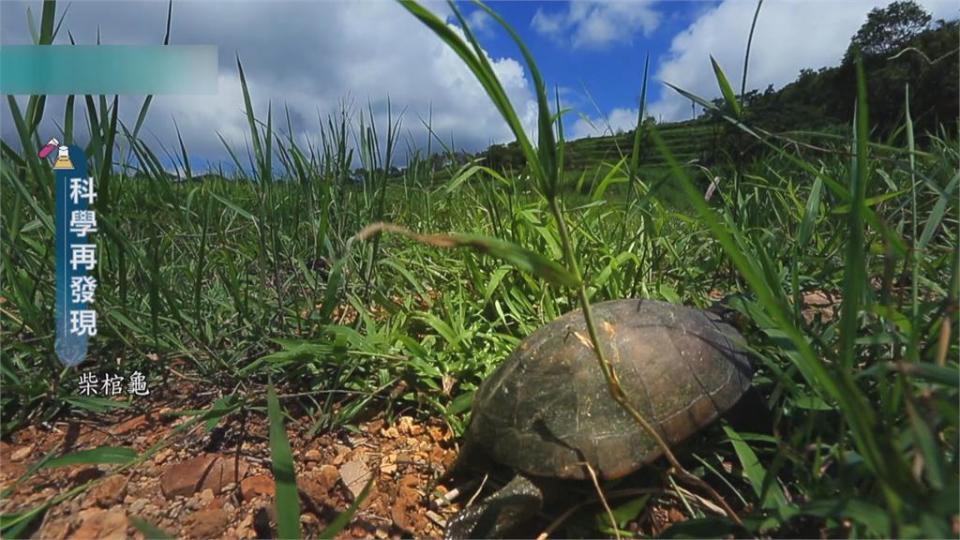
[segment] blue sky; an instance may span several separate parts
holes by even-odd
[[[701,14],[717,5],[719,1],[681,2],[665,2],[650,5],[649,9],[654,14],[651,28],[644,28],[642,24],[628,25],[621,32],[606,39],[598,32],[576,44],[571,36],[577,31],[568,25],[554,33],[546,33],[536,21],[552,17],[556,18],[568,12],[568,6],[560,2],[531,2],[497,2],[490,5],[518,31],[536,59],[545,78],[566,91],[565,96],[584,113],[594,116],[598,107],[606,114],[617,107],[632,108],[638,105],[642,83],[644,58],[649,55],[652,63],[651,71],[655,70],[657,61],[668,53],[672,38],[688,27]],[[497,30],[495,21],[474,15],[472,21],[483,20],[481,36],[488,51],[495,56],[516,56],[516,47],[505,33]],[[656,101],[664,85],[654,84],[648,89],[650,101]],[[471,14],[480,12],[466,4],[463,9]]]
[[[421,122],[432,114],[434,133],[468,152],[513,138],[477,81],[450,49],[394,1],[380,0],[338,1],[178,0],[173,3],[172,44],[215,44],[219,49],[218,90],[214,96],[156,95],[142,136],[153,148],[176,148],[175,121],[198,169],[229,160],[217,134],[237,148],[245,147],[248,134],[235,57],[242,59],[257,116],[265,119],[268,103],[275,112],[289,108],[295,137],[301,141],[318,141],[320,121],[345,103],[355,116],[368,106],[380,124],[385,124],[388,97],[394,112],[403,111],[403,149],[422,147],[429,137]],[[565,119],[566,133],[572,138],[628,129],[636,120],[644,57],[651,55],[648,113],[665,122],[690,118],[690,103],[662,85],[665,80],[709,99],[718,95],[709,55],[716,58],[739,87],[744,51],[756,0],[670,1],[645,0],[573,1],[494,2],[490,5],[518,31],[536,58],[550,89],[560,88],[563,106],[574,110]],[[872,8],[885,6],[886,0],[767,0],[760,12],[749,69],[748,88],[780,87],[795,79],[800,69],[837,65],[853,35]],[[99,32],[104,44],[159,44],[163,37],[167,3],[161,0],[84,0],[71,3],[56,43],[68,44],[67,29],[80,44],[95,44]],[[532,84],[518,49],[495,23],[470,4],[461,4],[526,128],[532,132],[537,117]],[[0,44],[30,43],[26,11],[40,12],[40,2],[0,1]],[[63,97],[51,96],[41,133],[56,137],[63,122]],[[937,18],[956,18],[955,1],[919,0]],[[121,96],[120,119],[132,126],[142,97]],[[4,141],[18,147],[6,103],[0,106],[0,132]],[[452,11],[445,3],[430,1],[426,6],[454,26]]]

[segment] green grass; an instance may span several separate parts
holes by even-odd
[[[424,155],[414,155],[398,179],[384,173],[397,162],[401,117],[379,127],[366,112],[345,110],[320,120],[321,144],[305,146],[292,136],[286,110],[254,111],[239,62],[252,148],[228,148],[238,172],[196,171],[180,143],[179,174],[188,182],[171,182],[155,152],[137,136],[151,101],[146,99],[134,127],[119,123],[116,100],[101,95],[70,102],[62,124],[70,141],[76,113],[92,131],[87,151],[98,177],[99,259],[96,271],[99,331],[83,369],[105,369],[122,357],[122,370],[147,372],[156,388],[165,374],[149,357],[184,360],[211,385],[237,394],[202,416],[214,422],[246,405],[271,411],[273,450],[283,456],[282,405],[263,398],[268,382],[295,393],[315,420],[312,433],[349,427],[361,413],[391,414],[400,406],[443,417],[459,430],[467,423],[469,398],[483,377],[535,328],[587,300],[645,296],[706,307],[711,290],[746,293],[733,303],[748,319],[748,341],[758,360],[756,384],[776,419],[773,435],[713,430],[709,445],[685,462],[691,472],[726,490],[743,523],[741,533],[795,535],[916,536],[953,536],[948,523],[957,510],[958,279],[956,133],[933,133],[918,147],[908,113],[901,132],[883,145],[869,140],[868,73],[861,77],[859,112],[844,137],[828,137],[819,151],[743,126],[728,106],[724,125],[678,124],[600,140],[564,141],[542,81],[535,80],[541,108],[538,142],[528,141],[490,69],[468,43],[432,27],[462,54],[519,138],[525,169],[503,174],[476,163],[437,170]],[[62,369],[53,353],[53,197],[51,173],[35,157],[43,98],[36,95],[22,108],[10,97],[22,153],[3,141],[0,206],[2,347],[0,354],[2,433],[79,409],[96,412],[128,403],[78,398],[76,371]],[[706,138],[721,128],[764,150],[750,157],[686,165]],[[810,291],[830,291],[842,299],[839,319],[805,321],[799,301]],[[384,220],[418,233],[460,233],[423,244],[398,234],[355,239],[363,227]],[[52,40],[54,11],[45,4],[39,40]],[[708,178],[720,177],[720,194],[707,204],[701,198]],[[354,152],[368,171],[361,185],[349,180]],[[717,516],[704,516],[680,527],[718,526]],[[444,242],[476,249],[437,249]],[[344,319],[345,305],[359,314]],[[409,5],[428,25],[430,17]],[[723,461],[739,464],[726,473]]]

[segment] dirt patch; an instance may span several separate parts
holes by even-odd
[[[234,418],[208,432],[202,424],[175,434],[174,430],[189,418],[175,413],[174,402],[149,404],[151,409],[109,418],[64,420],[47,426],[31,426],[18,431],[0,444],[0,489],[14,488],[0,503],[0,512],[7,514],[32,509],[75,487],[94,481],[90,488],[49,508],[41,520],[29,530],[33,537],[46,539],[143,537],[130,520],[137,517],[179,538],[258,538],[276,533],[275,490],[266,418],[250,413],[241,428]],[[306,435],[313,421],[308,417],[286,422],[294,458],[301,505],[301,527],[304,536],[318,536],[337,515],[348,508],[370,477],[374,478],[373,488],[340,537],[400,538],[440,536],[442,521],[457,509],[431,510],[437,478],[455,461],[453,434],[440,420],[419,421],[408,415],[391,422],[379,419],[359,424],[358,430],[323,434],[309,439]],[[78,465],[42,469],[18,485],[14,485],[30,466],[52,451],[57,455],[103,446],[131,448],[142,454],[161,440],[169,443],[139,464],[116,473],[117,465]],[[177,410],[203,408],[206,404],[192,403],[187,407],[180,403]]]
[[[180,411],[208,409],[220,395],[202,391],[198,383],[183,382],[174,397],[153,397],[121,415],[69,418],[46,425],[25,427],[0,442],[0,489],[12,490],[0,502],[2,514],[19,513],[46,504],[72,489],[94,482],[74,497],[53,504],[25,533],[34,538],[61,540],[73,538],[145,538],[133,523],[139,519],[177,538],[260,538],[276,536],[275,485],[269,445],[269,426],[264,414],[235,414],[208,428],[202,421],[188,430],[181,427],[192,418]],[[287,402],[286,431],[291,445],[300,500],[302,535],[314,538],[351,505],[372,477],[371,490],[339,538],[377,538],[440,537],[444,523],[475,495],[480,478],[438,481],[457,459],[454,435],[441,419],[400,416],[393,419],[378,418],[333,432],[307,436],[315,420],[295,410],[294,402]],[[48,455],[56,456],[103,446],[129,448],[146,457],[138,464],[122,469],[115,465],[77,465],[41,469],[19,482],[30,466]],[[685,518],[675,499],[653,500],[629,525],[628,530],[650,536]],[[594,497],[593,486],[583,485],[581,496],[555,508],[546,509],[529,531],[533,537],[572,506],[582,507],[589,528],[602,507],[579,504]],[[458,495],[451,504],[436,504],[453,489]],[[597,535],[596,527],[573,533]],[[487,494],[496,487],[496,481],[486,482]]]

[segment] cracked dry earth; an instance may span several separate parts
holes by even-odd
[[[190,419],[176,412],[203,406],[194,402],[188,407],[169,400],[164,405],[155,401],[141,411],[110,419],[68,420],[21,429],[0,442],[0,489],[15,488],[0,503],[0,513],[9,514],[31,509],[74,487],[96,480],[91,488],[50,508],[25,534],[42,539],[145,538],[130,520],[137,517],[177,538],[269,538],[277,535],[273,499],[275,488],[271,469],[268,425],[263,414],[250,413],[242,427],[237,419],[222,420],[218,427],[208,433],[202,424],[175,434],[174,429]],[[347,509],[372,475],[376,477],[370,492],[351,521],[338,537],[363,538],[438,537],[442,531],[440,525],[457,507],[434,508],[429,501],[445,492],[443,486],[435,486],[436,479],[456,458],[452,432],[439,420],[416,421],[411,416],[399,416],[393,422],[377,419],[359,424],[357,432],[344,431],[305,438],[313,419],[286,420],[286,429],[293,453],[301,506],[301,527],[304,537],[317,537],[337,515]],[[51,451],[57,455],[104,446],[128,447],[141,453],[165,438],[170,443],[141,463],[116,474],[117,465],[78,465],[41,469],[18,485],[14,484],[33,464]]]

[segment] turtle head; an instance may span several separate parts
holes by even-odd
[[[742,313],[738,308],[742,308],[745,302],[749,301],[748,297],[741,293],[733,293],[725,296],[707,309],[707,311],[716,315],[725,323],[742,332],[749,326],[749,318]]]
[[[518,474],[504,487],[477,504],[463,509],[449,521],[444,532],[444,540],[451,540],[465,538],[505,538],[518,526],[526,522],[541,509],[543,497],[540,488],[530,479],[522,475]]]

